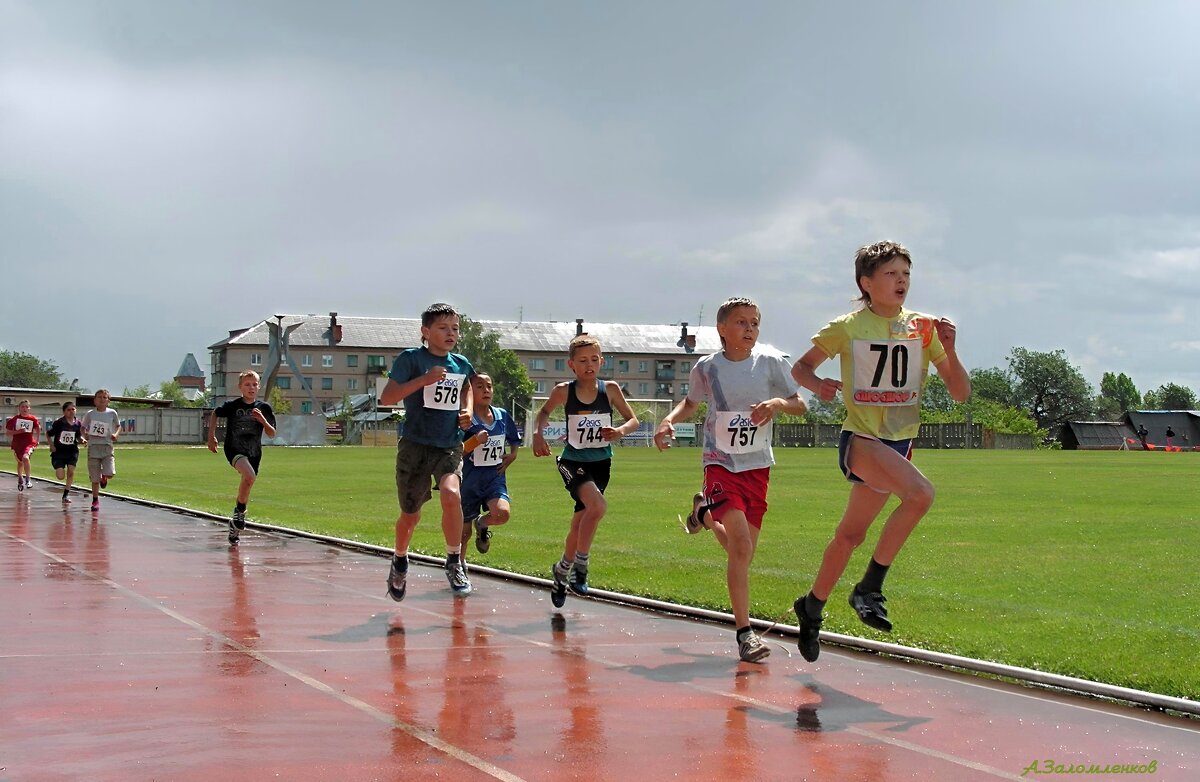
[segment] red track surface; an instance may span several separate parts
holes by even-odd
[[[0,515],[0,780],[282,779],[293,780],[784,780],[988,780],[1023,779],[1078,778],[1069,766],[1127,766],[1126,773],[1084,775],[1090,779],[1200,780],[1200,723],[824,647],[818,664],[806,664],[785,639],[776,639],[766,665],[738,663],[730,629],[574,597],[561,612],[551,608],[547,591],[475,575],[475,594],[455,600],[440,570],[413,566],[407,600],[396,605],[384,595],[385,559],[250,529],[232,550],[221,527],[195,518],[107,499],[94,516],[80,497],[65,513],[45,483],[19,494],[5,475]],[[1154,773],[1136,773],[1154,761]]]

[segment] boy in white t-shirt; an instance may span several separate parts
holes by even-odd
[[[771,441],[771,422],[778,412],[802,415],[807,409],[789,372],[790,364],[782,353],[757,347],[761,314],[757,304],[749,298],[734,297],[724,301],[717,313],[717,328],[723,351],[702,357],[690,371],[688,395],[660,422],[654,437],[658,448],[665,451],[674,432],[674,423],[692,416],[701,401],[710,402],[703,429],[704,490],[693,497],[693,509],[686,522],[689,534],[710,529],[727,554],[727,580],[741,660],[757,663],[769,655],[769,649],[749,626],[749,568],[755,552],[766,510],[770,468],[774,463]]]
[[[115,466],[114,445],[120,434],[120,421],[117,411],[108,407],[112,395],[105,389],[98,389],[94,394],[94,409],[86,413],[82,420],[83,432],[88,448],[88,470],[91,483],[92,497],[91,511],[99,511],[99,490],[107,486],[108,481],[115,476]]]

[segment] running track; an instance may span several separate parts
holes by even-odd
[[[826,647],[818,664],[805,664],[788,639],[775,638],[766,665],[739,664],[728,628],[575,597],[555,612],[545,589],[474,575],[475,595],[454,600],[439,569],[413,565],[407,600],[396,605],[383,594],[387,560],[361,552],[248,528],[238,548],[226,545],[224,529],[210,521],[106,498],[94,516],[80,495],[65,513],[53,488],[42,482],[19,494],[5,474],[0,508],[0,782],[12,780],[572,780],[854,780],[1200,779],[1200,722]],[[1072,765],[1120,768],[1121,773],[1063,774]]]

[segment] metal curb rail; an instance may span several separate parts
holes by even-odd
[[[937,666],[997,676],[1028,684],[1123,702],[1200,717],[1200,702],[1020,667],[885,642],[821,631],[822,642],[873,653],[913,660]],[[604,590],[592,587],[587,597],[732,626],[735,620],[732,614]],[[391,556],[392,548],[352,540],[248,520],[246,528],[272,532],[381,556]],[[102,492],[104,496],[136,504],[227,524],[228,517],[193,509],[135,497]],[[502,570],[471,562],[471,571],[529,585],[549,588],[552,583],[549,579]],[[771,630],[787,637],[797,637],[800,628],[751,618],[751,625],[760,630]],[[441,567],[445,559],[411,552],[409,558],[425,565]],[[39,483],[60,484],[38,477]]]

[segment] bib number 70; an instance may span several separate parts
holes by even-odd
[[[908,385],[909,362],[909,353],[906,345],[902,343],[892,345],[875,343],[869,346],[871,353],[878,353],[878,357],[871,383],[871,388],[880,388],[885,373],[890,365],[890,375],[888,379],[893,388],[904,388]]]

